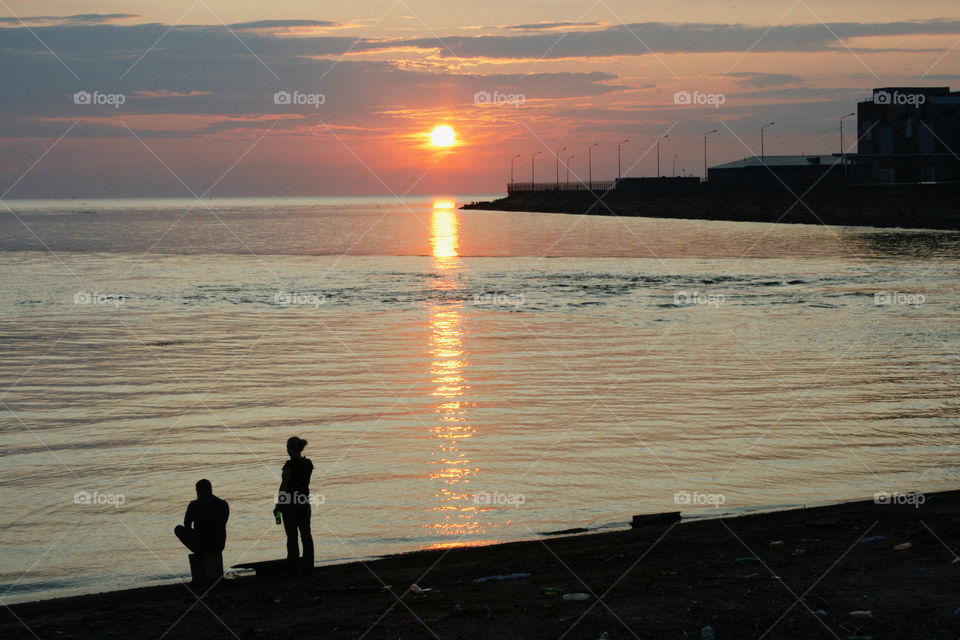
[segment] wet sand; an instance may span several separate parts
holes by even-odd
[[[960,637],[960,561],[955,564],[960,510],[960,490],[926,495],[923,505],[876,505],[873,501],[562,537],[475,548],[422,551],[369,562],[320,567],[312,577],[294,581],[248,577],[222,581],[200,601],[179,584],[12,605],[0,617],[0,638],[431,638],[453,639],[520,638],[700,638],[702,627],[711,626],[718,640],[741,638],[839,638],[942,639]],[[588,595],[586,600],[565,600],[547,588]],[[530,576],[475,582],[476,578],[529,572]],[[429,592],[415,593],[408,588],[415,583]],[[322,556],[323,538],[315,536]]]

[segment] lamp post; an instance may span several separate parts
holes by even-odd
[[[588,187],[591,192],[593,190],[592,183],[592,148],[600,144],[596,142],[588,147]]]
[[[559,191],[559,154],[567,149],[564,145],[555,155],[556,163],[556,187]]]
[[[510,180],[511,186],[514,182],[514,163],[515,159],[521,156],[520,152],[511,158],[510,171]]]
[[[842,178],[846,181],[846,167],[845,156],[846,150],[844,145],[843,126],[843,121],[847,118],[855,116],[856,112],[852,112],[840,118],[840,158],[842,170]]]
[[[708,178],[707,153],[707,137],[710,135],[719,132],[715,129],[704,134],[703,138],[704,160],[704,164],[703,181],[706,182]]]
[[[541,153],[539,150],[531,155],[531,190],[534,190],[535,178],[535,157]]]
[[[775,122],[771,122],[766,124],[761,127],[761,164],[765,167],[765,160],[764,139],[764,130],[766,127],[771,126],[775,124]]]
[[[570,155],[565,162],[566,170],[566,184],[569,188],[570,165],[570,161],[577,156],[573,155]]]
[[[629,142],[629,139],[624,139],[618,143],[618,179],[622,178],[621,163],[621,148],[622,144]]]
[[[661,177],[660,162],[660,144],[662,140],[668,138],[670,134],[666,134],[657,139],[657,178]]]

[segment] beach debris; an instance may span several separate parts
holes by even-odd
[[[781,549],[785,547],[785,545],[784,541],[780,540],[775,540],[770,543],[769,546],[772,549]]]
[[[956,615],[960,616],[960,608],[959,608],[955,610],[954,615]]]
[[[814,615],[821,617],[827,617],[828,613],[823,609],[816,609],[818,610],[814,611]]]
[[[638,528],[648,526],[672,524],[681,520],[681,513],[678,511],[674,512],[668,512],[656,514],[651,514],[633,515],[631,522],[631,528]]]
[[[742,557],[737,559],[733,562],[740,564],[751,562],[761,562],[760,558],[752,557]]]
[[[852,619],[872,619],[872,611],[868,610],[858,610],[849,612],[849,617]]]
[[[951,563],[951,564],[955,564],[960,563],[960,557],[956,557]]]
[[[562,530],[551,531],[547,532],[540,532],[540,535],[547,536],[553,536],[575,534],[588,532],[589,529],[581,527],[577,527],[575,528],[570,528]]]
[[[383,593],[392,590],[393,586],[391,585],[383,585],[380,591]]]
[[[431,588],[422,588],[415,583],[410,586],[409,591],[410,591],[416,594],[423,594],[431,591]]]
[[[908,550],[912,548],[912,544],[910,542],[907,542],[893,546],[895,550]]]
[[[223,578],[226,580],[232,580],[238,578],[238,574],[234,571],[228,571],[224,574]]]
[[[544,587],[542,592],[546,595],[562,595],[564,590],[558,587]]]
[[[518,579],[530,577],[531,573],[517,572],[517,573],[493,575],[477,578],[472,581],[475,583],[484,583],[490,581],[500,581]]]
[[[868,543],[887,540],[887,536],[878,535],[876,536],[866,537],[860,540],[860,543]]]
[[[806,550],[802,548],[796,548],[791,554],[791,556],[798,556],[802,555],[806,553]]]
[[[759,573],[752,573],[745,576],[743,577],[746,579],[754,579],[759,578]]]
[[[701,640],[715,640],[715,634],[713,628],[710,626],[706,626],[701,629],[700,636]]]
[[[274,603],[277,604],[281,603],[283,600],[283,598],[279,595],[274,598]]]
[[[591,596],[586,593],[571,593],[569,594],[564,594],[562,597],[563,600],[570,601],[584,601],[589,600]]]

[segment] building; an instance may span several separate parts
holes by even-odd
[[[892,183],[929,182],[960,182],[960,92],[951,92],[948,87],[887,87],[873,90],[872,100],[858,103],[857,116],[857,153],[848,157],[857,165],[869,168],[869,182]]]
[[[836,188],[842,186],[844,179],[844,172],[838,156],[830,155],[800,155],[796,156],[767,156],[763,158],[755,156],[708,168],[708,181],[711,189],[782,189],[786,187],[792,190],[805,190],[815,186]],[[859,168],[848,165],[846,179],[852,179],[851,171],[857,172]]]

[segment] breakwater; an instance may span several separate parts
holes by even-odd
[[[657,191],[584,190],[580,191],[513,191],[506,197],[491,201],[466,204],[462,208],[495,210],[737,221],[960,230],[960,184],[860,185],[840,189],[786,190],[715,189],[706,184],[695,190]]]

